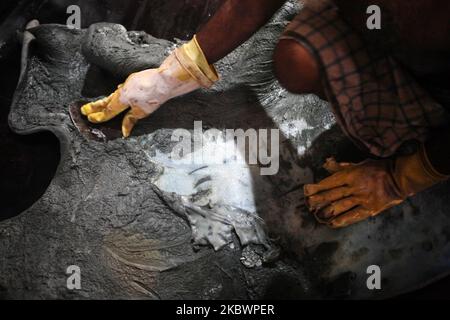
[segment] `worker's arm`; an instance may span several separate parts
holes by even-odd
[[[250,37],[268,21],[283,4],[287,0],[227,0],[213,17],[197,34],[197,38],[209,63],[214,63],[221,59],[231,52]]]
[[[228,0],[222,6],[217,13],[198,35],[189,42],[178,48],[165,60],[159,68],[146,70],[130,75],[123,85],[107,98],[84,105],[81,110],[91,123],[99,123],[108,121],[126,110],[130,109],[124,118],[122,125],[122,132],[124,137],[128,137],[138,120],[147,117],[167,101],[173,98],[193,91],[202,87],[207,88],[214,84],[219,78],[212,64],[232,51],[253,34],[265,23],[286,0]]]

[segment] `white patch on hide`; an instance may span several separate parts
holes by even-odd
[[[251,243],[267,245],[266,235],[263,229],[263,222],[256,213],[256,208],[253,190],[253,175],[243,156],[238,152],[227,152],[235,149],[234,142],[221,139],[215,141],[204,139],[202,148],[178,160],[174,160],[170,156],[157,150],[154,157],[147,155],[150,160],[162,169],[162,173],[152,182],[163,192],[177,195],[181,205],[173,206],[179,209],[183,208],[190,222],[195,244],[210,244],[217,250],[232,242],[232,232],[235,231],[242,245],[246,245]],[[199,164],[198,159],[203,159]],[[195,163],[190,159],[196,159]]]
[[[295,119],[297,120],[286,121],[282,122],[279,127],[281,131],[286,138],[295,138],[299,136],[304,130],[313,129],[313,127],[309,126],[305,120],[306,119]]]

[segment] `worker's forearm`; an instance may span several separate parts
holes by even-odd
[[[231,52],[249,38],[270,19],[286,0],[226,0],[219,10],[211,19],[197,34],[197,39],[209,63],[215,63]]]
[[[431,163],[436,170],[440,173],[446,175],[450,175],[450,150],[449,146],[450,140],[450,128],[446,128],[436,132],[430,140],[426,143],[426,147],[427,153]]]

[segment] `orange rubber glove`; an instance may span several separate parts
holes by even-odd
[[[209,65],[195,36],[193,40],[178,48],[156,69],[149,69],[131,74],[124,83],[109,97],[83,105],[80,112],[86,116],[90,122],[97,123],[105,122],[110,120],[126,110],[131,108],[125,116],[122,125],[122,133],[124,137],[128,137],[137,121],[148,116],[156,110],[167,101],[173,98],[193,91],[202,87],[207,88],[213,85],[218,79],[218,74],[213,66]]]
[[[333,159],[328,159],[323,168],[334,174],[317,184],[305,185],[304,190],[307,205],[319,222],[334,228],[344,227],[376,215],[403,202],[406,198],[424,190],[450,177],[439,173],[434,169],[429,160],[423,145],[419,151],[412,155],[383,160],[368,160],[358,164],[338,163]]]

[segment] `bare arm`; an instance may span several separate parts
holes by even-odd
[[[197,39],[209,63],[215,63],[231,52],[249,38],[265,24],[287,0],[226,0],[218,11],[204,27],[197,34]]]

